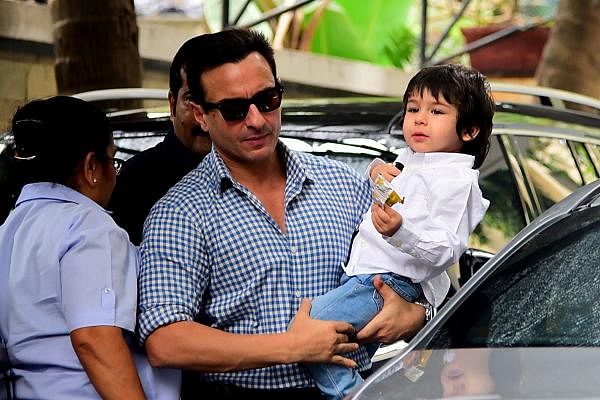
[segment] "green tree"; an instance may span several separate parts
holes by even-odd
[[[366,61],[382,65],[401,67],[407,64],[417,46],[417,38],[408,27],[407,18],[413,2],[409,0],[370,0],[368,7],[363,0],[333,0],[328,6],[320,20],[310,46],[313,52]],[[307,17],[312,17],[311,12],[307,11]]]

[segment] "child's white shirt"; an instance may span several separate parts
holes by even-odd
[[[396,203],[391,207],[402,215],[402,225],[393,236],[387,237],[377,232],[372,222],[370,209],[364,216],[357,235],[353,243],[348,264],[344,268],[347,275],[386,273],[390,272],[410,278],[416,283],[420,283],[428,301],[436,307],[440,305],[449,290],[450,282],[445,270],[456,262],[467,247],[468,237],[482,219],[489,205],[489,201],[483,198],[478,182],[478,171],[473,169],[474,156],[460,153],[416,153],[406,147],[395,160],[404,165],[403,171],[390,182],[395,191],[405,198],[404,204]]]

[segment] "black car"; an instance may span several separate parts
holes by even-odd
[[[454,290],[458,289],[488,260],[524,227],[543,212],[578,188],[600,178],[600,101],[571,93],[550,89],[496,84],[492,86],[497,97],[493,135],[489,154],[480,170],[480,183],[484,196],[492,202],[484,219],[470,239],[470,247],[461,258],[460,264],[451,268],[450,274]],[[375,156],[390,162],[394,160],[399,149],[405,147],[400,124],[402,106],[400,99],[355,97],[347,98],[288,100],[283,103],[281,138],[290,148],[343,161],[351,165],[362,173]],[[105,109],[113,127],[120,158],[126,158],[161,141],[170,125],[166,90],[149,89],[112,89],[83,93],[75,96],[98,103]],[[3,172],[12,159],[11,136],[0,137],[0,188],[7,187],[6,176]],[[395,345],[383,347],[373,358],[377,363],[401,352],[406,343],[400,342]],[[576,111],[564,108],[564,101],[585,105],[589,111]],[[519,97],[502,98],[502,92]],[[4,220],[2,203],[0,205],[0,219]],[[6,196],[0,196],[0,203],[6,200]]]
[[[519,95],[518,100],[498,100],[492,142],[488,157],[480,169],[480,183],[484,196],[492,201],[484,220],[470,239],[471,248],[462,263],[462,271],[455,270],[454,287],[458,287],[476,269],[520,230],[542,212],[577,188],[600,177],[600,101],[575,94],[551,89],[497,84],[493,84],[494,95],[499,97],[506,92]],[[281,138],[292,149],[316,154],[346,162],[362,173],[375,156],[388,161],[393,161],[398,150],[405,146],[399,122],[402,109],[400,99],[355,97],[346,98],[287,100],[283,104]],[[82,93],[75,96],[100,104],[106,110],[114,129],[115,142],[120,153],[117,157],[126,158],[162,140],[170,125],[166,90],[152,89],[111,89]],[[10,138],[8,134],[0,144],[0,188],[4,183],[3,165],[11,159]],[[564,101],[583,104],[589,108],[591,112],[573,111],[563,107]]]
[[[466,280],[479,266],[538,215],[579,187],[596,180],[600,175],[600,101],[572,93],[546,88],[493,84],[494,96],[498,98],[491,147],[488,157],[480,169],[480,183],[484,196],[491,200],[491,205],[483,221],[470,239],[471,248],[462,264],[463,272],[455,271],[455,287]],[[399,121],[402,108],[400,99],[355,97],[347,98],[288,100],[283,105],[281,138],[288,146],[297,150],[316,154],[347,162],[361,173],[375,156],[392,162],[398,150],[405,146]],[[139,104],[140,109],[108,111],[115,130],[115,141],[124,158],[161,140],[170,125],[165,90],[125,89],[83,93],[77,96],[90,100],[114,98],[136,101],[140,98],[153,98],[163,102],[146,102]],[[574,111],[564,107],[564,101],[586,105],[590,112]]]

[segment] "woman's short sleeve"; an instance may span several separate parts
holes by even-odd
[[[126,233],[116,225],[108,215],[92,210],[84,215],[72,225],[69,231],[69,244],[60,262],[60,282],[61,300],[67,326],[70,331],[79,328],[93,326],[117,326],[130,331],[134,331],[136,315],[137,291],[137,264],[138,260],[137,249],[129,241]]]

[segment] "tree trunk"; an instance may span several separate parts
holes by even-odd
[[[133,0],[102,0],[98,1],[78,0],[51,0],[50,5],[53,24],[53,37],[56,60],[55,71],[58,93],[69,94],[90,90],[123,87],[141,87],[141,61],[138,49],[138,30]]]
[[[536,73],[536,79],[539,85],[571,91],[600,99],[600,0],[560,0],[557,12],[555,24],[551,32]]]

